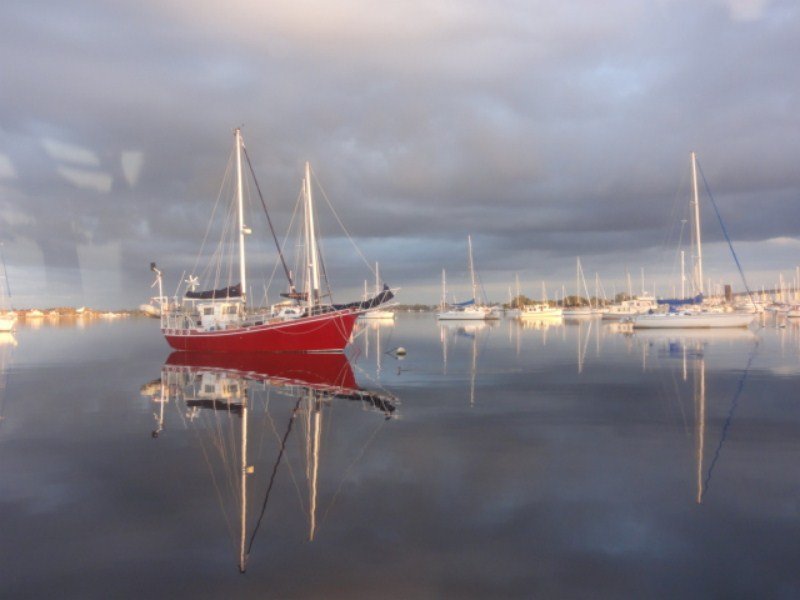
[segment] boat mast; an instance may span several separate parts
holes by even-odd
[[[320,284],[318,262],[318,256],[315,229],[315,223],[313,211],[313,202],[311,185],[310,166],[309,162],[306,162],[305,167],[304,189],[305,195],[305,228],[308,278],[308,295],[307,299],[309,308],[313,308],[317,303],[319,295]]]
[[[473,300],[474,300],[477,305],[477,288],[474,269],[473,257],[472,252],[471,235],[468,235],[468,252],[469,266],[471,278]]]
[[[442,291],[441,306],[441,310],[444,311],[447,304],[446,297],[446,277],[445,270],[443,267],[442,272]]]
[[[681,250],[681,299],[685,299],[685,251]]]
[[[629,299],[633,299],[632,288],[632,284],[630,272],[629,270],[626,270],[627,281],[628,287],[628,297]]]
[[[243,192],[242,169],[241,151],[243,144],[240,128],[235,128],[237,187],[238,218],[239,232],[239,258],[240,274],[241,296],[242,303],[246,304],[246,289],[247,291],[246,278],[245,247],[245,234],[249,232],[244,224],[243,209]]]
[[[694,238],[696,246],[695,269],[694,277],[695,282],[698,287],[697,291],[702,295],[704,291],[703,286],[702,252],[700,220],[699,201],[696,161],[696,155],[693,151],[691,154],[692,168],[693,196],[694,220]]]

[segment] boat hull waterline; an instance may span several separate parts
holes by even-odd
[[[632,319],[633,329],[673,329],[702,328],[720,328],[727,327],[734,328],[739,327],[743,328],[749,326],[755,318],[755,314],[720,313],[678,314],[672,313],[640,315]]]
[[[217,331],[166,329],[162,330],[169,345],[176,350],[210,352],[342,352],[350,339],[353,328],[360,312],[351,310],[341,310],[317,316]]]

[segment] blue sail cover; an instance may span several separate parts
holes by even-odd
[[[658,299],[657,302],[659,304],[666,304],[672,309],[678,306],[684,305],[701,304],[703,300],[703,294],[699,294],[693,298],[673,299]]]
[[[476,304],[474,299],[470,299],[470,300],[459,303],[452,304],[451,306],[456,307],[464,307]]]

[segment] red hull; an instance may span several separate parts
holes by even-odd
[[[177,350],[197,352],[342,352],[350,338],[352,330],[359,313],[351,310],[343,310],[318,316],[230,330],[210,331],[205,332],[190,330],[161,329],[170,346]]]

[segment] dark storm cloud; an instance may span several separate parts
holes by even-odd
[[[193,262],[224,172],[233,127],[243,124],[249,151],[279,230],[288,225],[305,159],[309,161],[350,232],[391,282],[404,288],[404,300],[433,301],[442,268],[465,269],[466,233],[473,233],[483,280],[501,294],[515,271],[530,279],[570,279],[577,253],[610,278],[620,278],[627,265],[666,274],[674,251],[674,229],[689,195],[689,152],[695,150],[727,224],[763,271],[750,276],[770,284],[777,270],[793,268],[770,240],[798,238],[798,91],[800,75],[792,63],[800,51],[798,9],[793,2],[732,0],[593,3],[405,3],[400,7],[305,2],[284,4],[184,2],[152,3],[5,3],[0,21],[2,89],[0,96],[0,232],[20,296],[36,294],[53,301],[133,306],[147,295],[150,259],[167,265],[174,280]],[[337,279],[355,288],[370,273],[350,262]],[[708,207],[704,215],[709,244],[722,240]],[[322,230],[341,236],[330,220]],[[719,261],[725,278],[734,267]]]

